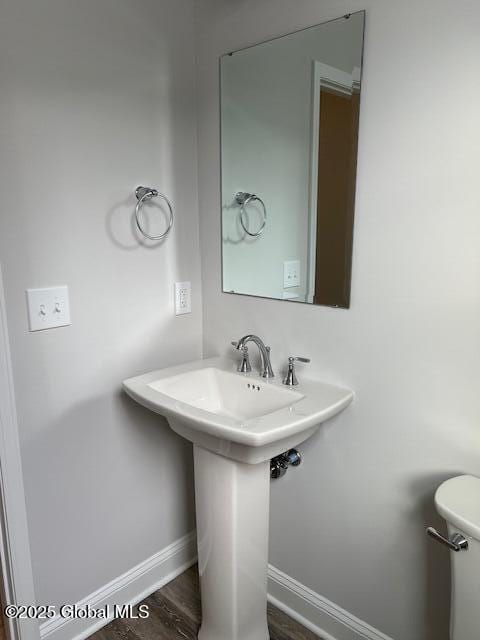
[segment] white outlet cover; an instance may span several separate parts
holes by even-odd
[[[61,286],[52,288],[27,289],[26,291],[29,325],[30,332],[71,325],[68,286]]]
[[[185,282],[175,282],[175,311],[176,315],[180,315],[187,314],[191,313],[191,283],[187,281]]]

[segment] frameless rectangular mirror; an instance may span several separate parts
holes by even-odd
[[[349,308],[360,90],[365,12],[361,11],[223,56],[220,61],[221,86],[222,257],[224,292]]]

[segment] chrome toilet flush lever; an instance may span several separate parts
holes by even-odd
[[[301,357],[294,357],[292,356],[288,358],[288,369],[287,374],[283,380],[283,384],[290,386],[295,386],[299,384],[295,371],[295,362],[307,363],[311,362],[309,358]]]
[[[426,531],[427,535],[428,535],[437,541],[446,546],[451,550],[457,552],[464,550],[468,550],[469,545],[467,539],[463,535],[459,533],[455,533],[451,538],[447,538],[440,534],[435,528],[431,527],[427,527]]]
[[[241,354],[242,356],[241,360],[238,365],[237,371],[243,373],[247,373],[251,372],[251,367],[249,359],[248,346],[244,345],[243,347],[240,347]],[[231,344],[233,347],[238,348],[238,344],[236,341],[232,341]]]

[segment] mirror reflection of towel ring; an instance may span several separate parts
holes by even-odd
[[[235,201],[240,207],[240,220],[242,228],[249,236],[256,237],[260,236],[263,232],[266,225],[267,215],[266,207],[262,199],[256,195],[244,192],[238,192],[235,197]],[[245,210],[249,203],[257,201],[261,204],[263,212],[263,219],[260,227],[257,232],[253,233],[247,228],[247,224],[245,220],[246,211]]]
[[[135,210],[135,217],[137,228],[143,236],[151,240],[159,240],[167,236],[171,229],[172,228],[174,215],[173,212],[173,206],[167,197],[163,194],[159,193],[157,189],[140,186],[136,188],[135,193],[137,200],[137,204]],[[161,197],[166,203],[169,210],[169,222],[167,228],[164,233],[154,236],[147,233],[143,228],[140,221],[139,214],[141,208],[145,201],[155,197]]]

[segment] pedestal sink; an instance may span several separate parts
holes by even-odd
[[[194,459],[198,556],[202,603],[202,624],[198,638],[202,640],[269,640],[266,615],[270,470],[269,459],[299,444],[313,434],[323,422],[341,411],[352,401],[353,393],[349,390],[311,380],[304,380],[294,389],[285,386],[277,379],[265,381],[255,373],[236,373],[236,362],[222,358],[212,358],[156,371],[123,381],[123,387],[130,396],[144,406],[166,417],[173,430],[194,444]]]

